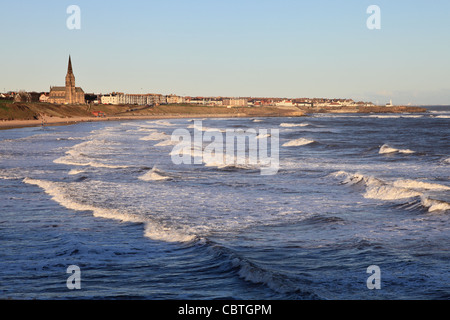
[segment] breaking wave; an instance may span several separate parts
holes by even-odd
[[[281,123],[280,126],[283,127],[305,127],[311,125],[308,123],[298,123],[300,124],[292,123]]]
[[[427,207],[429,212],[434,212],[438,211],[439,212],[446,211],[450,211],[450,203],[444,201],[438,200],[433,199],[429,197],[422,197],[421,200],[421,204],[425,207]]]
[[[169,122],[164,120],[158,120],[156,121],[148,121],[147,123],[156,125],[165,126],[174,126],[175,124]]]
[[[164,172],[165,171],[160,170],[154,166],[153,168],[143,175],[139,177],[140,180],[147,181],[159,181],[169,180],[173,179]]]
[[[259,134],[257,137],[257,139],[262,139],[271,137],[271,134],[265,133],[267,134]]]
[[[77,211],[91,211],[95,217],[117,220],[125,222],[128,222],[144,224],[144,235],[152,240],[170,242],[190,242],[196,239],[197,236],[189,233],[181,227],[179,228],[169,227],[151,220],[152,219],[146,217],[127,212],[109,208],[102,208],[88,204],[80,203],[74,200],[65,192],[65,186],[69,185],[66,183],[46,181],[37,179],[25,178],[23,182],[31,185],[35,185],[43,189],[47,194],[51,196],[53,200],[65,208]]]
[[[65,158],[60,158],[53,161],[53,162],[57,164],[61,164],[77,166],[88,166],[96,168],[103,168],[118,169],[122,169],[129,168],[129,166],[123,165],[114,165],[106,164],[94,161],[91,161],[82,163],[69,160]]]
[[[315,140],[304,138],[298,138],[300,139],[291,140],[283,144],[282,146],[285,147],[302,146],[314,143],[315,142],[316,142]]]
[[[342,183],[344,184],[357,185],[363,185],[365,188],[365,192],[363,196],[368,199],[373,199],[389,201],[408,199],[420,197],[421,201],[421,205],[427,208],[428,212],[445,211],[450,209],[450,204],[441,200],[432,199],[427,193],[427,191],[445,191],[450,190],[450,186],[408,179],[398,179],[394,181],[385,181],[378,178],[357,173],[350,173],[343,171],[339,171],[332,174],[332,176],[339,178],[343,178]]]
[[[98,150],[107,148],[107,144],[115,144],[104,140],[88,140],[90,141],[83,142],[74,146],[65,153],[66,155],[57,159],[53,160],[54,163],[75,166],[89,166],[99,168],[123,169],[130,167],[125,165],[117,165],[102,163],[97,161],[91,160],[93,159],[87,155],[91,152],[94,152],[97,157],[98,155]]]
[[[261,165],[260,161],[251,157],[247,155],[242,156],[238,157],[234,155],[229,155],[225,153],[218,155],[209,155],[205,153],[202,158],[203,162],[206,167],[215,167],[219,169],[236,169],[255,170],[260,169]]]
[[[399,149],[393,148],[386,144],[380,147],[379,154],[384,154],[399,153],[410,154],[415,153],[415,151],[408,149]]]
[[[242,279],[249,282],[266,286],[275,292],[290,296],[291,297],[297,299],[307,299],[318,300],[322,298],[305,287],[301,287],[306,281],[297,277],[292,278],[284,274],[269,270],[253,262],[246,258],[240,256],[232,250],[208,240],[203,239],[197,243],[203,246],[221,260],[229,265],[231,268],[236,270],[238,276]]]
[[[84,173],[85,171],[86,170],[78,169],[73,169],[67,174],[72,175],[77,175],[81,173]]]

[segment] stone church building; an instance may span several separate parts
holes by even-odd
[[[81,87],[75,87],[75,77],[73,73],[72,65],[71,61],[71,57],[69,55],[68,69],[65,81],[65,87],[51,87],[49,95],[47,102],[57,104],[85,104],[85,94]]]

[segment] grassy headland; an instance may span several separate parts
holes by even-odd
[[[8,100],[0,100],[0,129],[41,125],[43,121],[46,125],[55,125],[80,122],[110,120],[150,119],[157,118],[192,118],[215,117],[296,117],[314,113],[382,113],[427,112],[425,108],[399,106],[393,107],[345,107],[333,108],[283,107],[270,106],[256,107],[237,107],[229,108],[221,106],[210,106],[183,104],[164,105],[151,107],[147,106],[115,105],[59,105],[44,103],[13,103]],[[105,116],[100,118],[93,115],[94,110],[102,112]]]

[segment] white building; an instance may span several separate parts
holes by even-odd
[[[183,97],[175,95],[169,95],[165,97],[168,104],[180,104],[185,102],[185,99]]]
[[[119,97],[116,95],[106,95],[101,97],[101,103],[103,104],[118,105],[119,103]]]
[[[158,105],[167,103],[166,97],[160,94],[126,94],[120,93],[114,94],[102,96],[101,101],[102,104],[121,105],[121,104],[126,105]]]
[[[290,100],[284,100],[280,102],[278,102],[277,101],[276,106],[281,106],[290,107],[294,106],[294,103]]]
[[[43,102],[44,103],[48,102],[49,98],[49,95],[48,95],[44,93],[45,94],[41,94],[41,96],[39,98],[39,102]]]

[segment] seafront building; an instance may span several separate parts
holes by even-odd
[[[114,93],[110,93],[112,94],[101,96],[101,104],[122,105],[157,105],[166,104],[167,100],[165,96],[160,94],[134,94]]]

